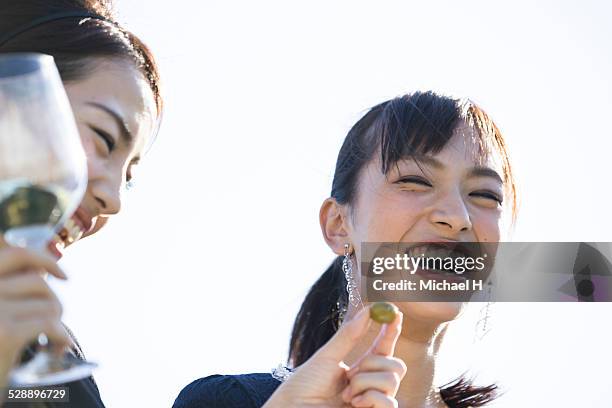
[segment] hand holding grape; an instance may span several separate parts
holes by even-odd
[[[281,385],[264,406],[265,408],[288,407],[373,407],[378,408],[397,407],[396,394],[401,380],[406,372],[406,367],[402,360],[393,357],[395,346],[401,332],[402,314],[394,307],[384,306],[381,314],[380,304],[373,309],[367,307],[362,310],[350,321],[342,325],[336,334],[288,379]],[[370,324],[370,312],[375,319],[381,317],[384,322],[393,317],[389,323],[382,326],[378,336],[370,348],[353,366],[349,367],[342,361],[366,333]]]

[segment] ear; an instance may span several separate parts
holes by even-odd
[[[345,212],[345,207],[341,205],[333,198],[328,198],[323,203],[320,210],[319,217],[320,224],[324,239],[333,252],[338,255],[344,255],[344,245],[347,243],[351,244],[348,232],[348,226],[346,222],[347,218]]]

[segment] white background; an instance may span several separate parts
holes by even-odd
[[[329,194],[337,152],[348,129],[372,105],[409,91],[430,89],[474,99],[493,117],[508,139],[523,201],[514,241],[612,241],[610,214],[610,114],[612,106],[611,8],[604,1],[540,2],[434,1],[430,2],[125,0],[117,2],[120,20],[149,44],[158,56],[165,86],[166,112],[159,137],[137,174],[137,186],[127,194],[124,209],[101,233],[76,245],[62,261],[71,281],[56,285],[65,306],[65,320],[75,332],[90,359],[100,362],[96,377],[108,407],[169,407],[183,386],[197,378],[216,373],[265,372],[285,360],[292,321],[306,291],[333,258],[321,237],[317,217],[320,202]],[[610,304],[596,304],[496,304],[486,340],[472,344],[476,319],[468,315],[457,323],[440,358],[439,385],[468,368],[484,381],[497,379],[508,392],[496,407],[608,407],[611,363]]]

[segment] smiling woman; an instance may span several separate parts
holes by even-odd
[[[350,130],[339,153],[330,197],[323,204],[319,215],[324,239],[338,257],[310,290],[296,318],[290,343],[290,362],[295,368],[306,363],[346,320],[350,320],[363,305],[351,301],[351,294],[346,290],[348,281],[360,279],[359,261],[353,271],[341,267],[350,259],[361,259],[361,244],[369,242],[434,243],[439,242],[498,242],[502,236],[504,216],[514,220],[516,212],[516,189],[506,145],[499,129],[483,110],[469,100],[454,99],[431,92],[417,92],[384,102],[374,107]],[[404,315],[402,332],[395,353],[410,367],[397,392],[399,406],[447,406],[456,408],[483,406],[495,398],[496,385],[476,386],[468,378],[461,378],[440,388],[433,384],[437,353],[449,323],[458,317],[464,304],[460,302],[405,302],[396,304]],[[368,343],[367,337],[354,349],[347,360],[355,361]],[[348,291],[360,287],[356,282]]]
[[[134,168],[157,129],[162,107],[157,68],[150,50],[134,35],[120,26],[114,19],[109,0],[5,0],[0,3],[0,53],[33,52],[48,54],[54,57],[70,101],[87,158],[88,180],[86,193],[78,209],[49,246],[53,258],[7,247],[0,237],[0,403],[9,372],[15,361],[31,359],[32,349],[21,354],[25,346],[44,331],[56,346],[68,346],[65,351],[84,359],[83,354],[75,338],[61,323],[61,305],[42,276],[46,271],[59,278],[66,278],[54,263],[60,258],[65,247],[100,230],[112,216],[121,210],[121,192],[132,180]],[[86,407],[104,407],[93,377],[65,384],[69,388],[70,402],[61,406]]]
[[[0,52],[40,52],[54,56],[69,97],[88,158],[89,182],[86,198],[75,215],[49,248],[60,258],[62,249],[82,237],[97,232],[106,222],[108,217],[120,210],[120,190],[132,179],[132,168],[139,162],[141,153],[156,129],[163,104],[159,90],[159,75],[152,55],[146,46],[135,36],[122,28],[114,21],[108,1],[77,0],[67,1],[29,1],[7,1],[0,5],[0,15],[4,17],[0,22]]]
[[[186,386],[175,401],[175,408],[208,407],[285,407],[289,406],[362,407],[442,407],[465,408],[485,405],[496,397],[496,385],[477,386],[464,376],[439,388],[433,384],[438,351],[449,323],[458,317],[464,305],[460,302],[398,302],[398,320],[382,327],[364,324],[364,310],[371,306],[359,291],[362,243],[416,243],[430,247],[469,242],[498,242],[503,234],[502,222],[506,214],[514,218],[516,206],[516,190],[505,142],[496,126],[480,108],[470,101],[451,98],[431,92],[417,92],[384,102],[374,107],[351,128],[339,152],[330,197],[323,202],[319,215],[323,238],[337,257],[310,290],[295,320],[290,342],[289,365],[295,370],[293,374],[282,368],[274,376],[264,373],[219,376],[215,375],[197,380]]]

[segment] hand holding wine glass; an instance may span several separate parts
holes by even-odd
[[[87,170],[86,159],[69,102],[52,57],[44,54],[25,53],[0,55],[0,233],[4,235],[4,240],[14,247],[29,249],[29,260],[35,259],[34,252],[43,257],[48,243],[70,215],[76,210],[85,192],[87,181]],[[83,361],[68,353],[60,359],[46,348],[47,337],[42,334],[39,338],[41,350],[26,364],[13,370],[11,380],[12,385],[28,386],[57,384],[89,376],[94,365]],[[40,283],[29,282],[46,293],[53,304],[57,304],[50,291]],[[38,266],[50,271],[54,268],[40,257]],[[39,279],[38,274],[29,274],[32,281]],[[55,332],[55,328],[41,326],[41,330],[50,330]],[[13,269],[5,267],[11,277]],[[10,263],[10,253],[4,261]],[[5,291],[14,289],[6,285]],[[32,265],[22,264],[26,269]]]
[[[44,331],[57,351],[69,345],[70,340],[60,321],[62,309],[59,301],[42,276],[43,273],[48,273],[59,279],[66,280],[66,275],[57,265],[52,257],[25,249],[8,246],[0,235],[0,390],[7,385],[9,372],[16,362],[26,345],[37,337],[40,332]]]

